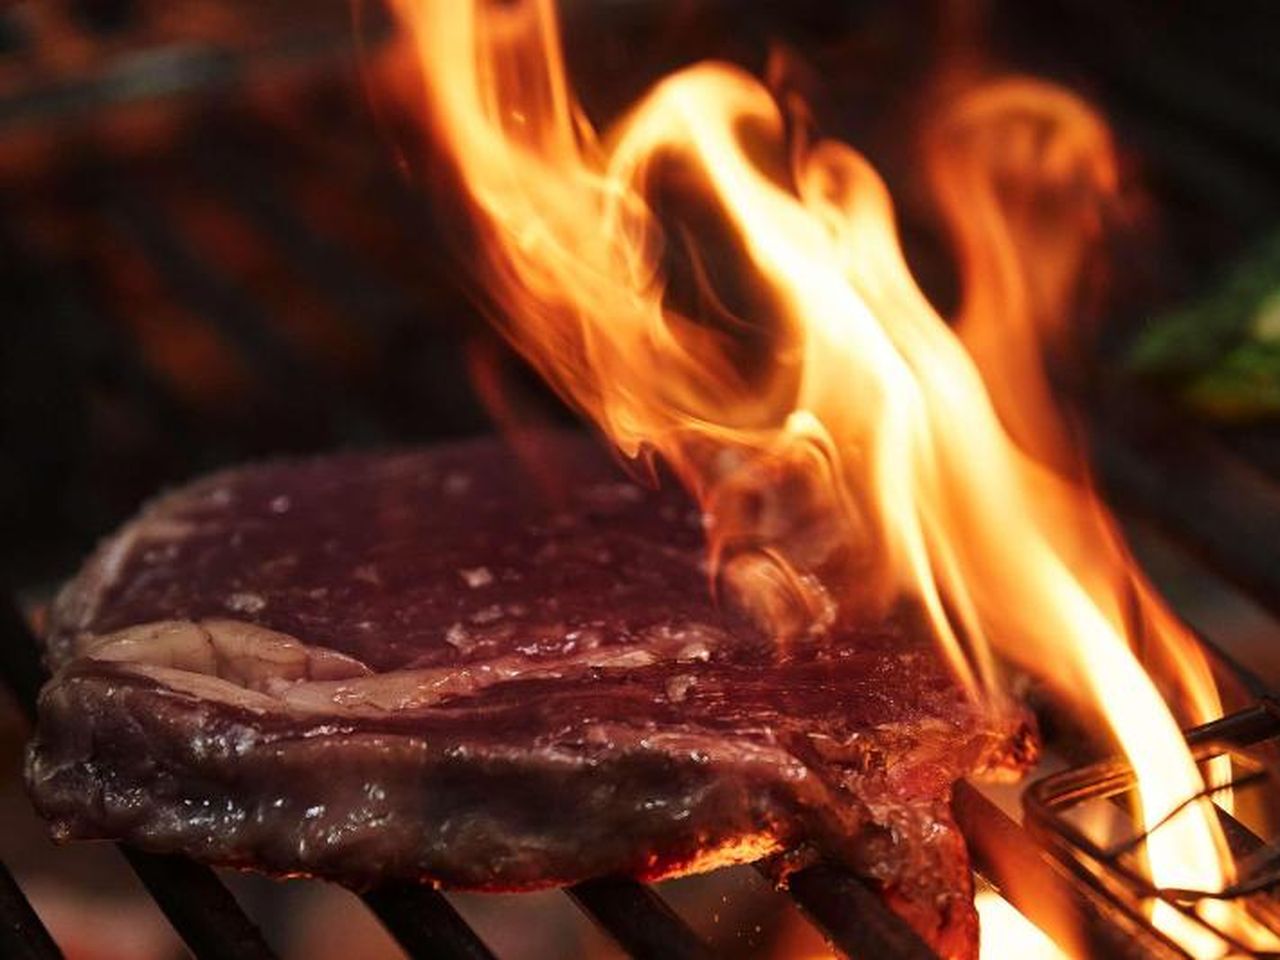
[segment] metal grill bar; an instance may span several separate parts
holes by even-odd
[[[142,100],[194,94],[235,87],[248,79],[253,71],[270,68],[271,63],[321,65],[349,55],[350,31],[345,28],[301,32],[265,51],[232,51],[202,44],[176,43],[150,52],[149,57],[122,57],[119,61],[82,76],[56,80],[27,88],[0,100],[0,131],[28,125],[50,124],[64,118]]]
[[[894,957],[903,960],[936,960],[936,956],[913,929],[894,913],[869,889],[864,881],[845,868],[831,863],[821,863],[793,873],[788,879],[789,890],[802,912],[822,930],[832,945],[849,957],[860,958]]]
[[[125,172],[116,172],[125,189],[115,189],[104,201],[105,210],[120,232],[139,247],[169,285],[175,298],[196,314],[211,320],[272,385],[305,390],[309,406],[328,406],[328,398],[313,394],[321,379],[316,370],[274,328],[264,307],[199,255],[187,235],[163,207],[163,198],[147,190],[144,183]]]
[[[24,895],[7,868],[0,862],[0,955],[11,960],[61,960],[63,955]]]
[[[605,878],[580,883],[570,888],[569,893],[582,909],[598,922],[601,927],[632,956],[640,960],[710,960],[715,954],[654,891],[640,883],[625,879]]]
[[[415,316],[419,306],[387,276],[378,275],[362,259],[362,251],[355,247],[340,247],[316,232],[288,200],[279,184],[267,180],[260,171],[248,166],[240,154],[220,144],[197,141],[190,145],[191,164],[202,176],[202,189],[226,198],[281,255],[286,262],[337,307],[342,317],[366,330],[370,324],[383,327]]]
[[[179,935],[199,960],[271,960],[275,955],[254,924],[239,906],[234,897],[209,868],[183,858],[150,854],[120,845],[119,849]],[[0,666],[21,708],[29,719],[34,720],[37,696],[43,677],[36,650],[36,642],[16,605],[6,592],[0,615]]]
[[[1120,759],[1109,759],[1057,773],[1031,784],[1022,797],[1029,833],[1083,884],[1094,887],[1139,924],[1149,924],[1145,903],[1156,898],[1229,946],[1231,955],[1255,955],[1241,928],[1220,922],[1220,915],[1199,909],[1208,901],[1247,901],[1254,920],[1273,931],[1280,928],[1280,915],[1273,901],[1262,902],[1253,895],[1276,888],[1276,846],[1266,844],[1226,811],[1214,807],[1237,866],[1235,881],[1219,891],[1158,888],[1132,856],[1183,807],[1205,800],[1224,787],[1235,789],[1269,781],[1274,785],[1275,773],[1269,762],[1249,750],[1260,741],[1273,740],[1280,731],[1280,710],[1275,699],[1266,695],[1256,706],[1189,731],[1185,737],[1198,762],[1225,755],[1232,756],[1231,777],[1190,797],[1165,818],[1142,829],[1125,830],[1121,838],[1098,839],[1068,813],[1090,802],[1108,800],[1126,808],[1119,800],[1134,788],[1137,779],[1131,767]],[[1181,958],[1190,954],[1152,926],[1149,934],[1167,943],[1166,953]]]
[[[1096,960],[1176,960],[1164,945],[1135,924],[1121,924],[1115,911],[1106,909],[1068,876],[1017,823],[966,781],[957,784],[953,796],[953,813],[966,840],[975,870],[1006,899],[1061,947],[1076,950]]]
[[[494,960],[494,955],[443,895],[437,891],[407,883],[388,883],[365,893],[362,899],[412,958],[439,958],[443,960]]]
[[[191,951],[200,960],[271,960],[276,956],[252,921],[243,911],[231,893],[209,868],[179,856],[151,854],[120,844],[119,849],[150,894]]]
[[[1189,797],[1164,819],[1140,829],[1135,825],[1103,840],[1070,816],[1070,812],[1094,801],[1108,800],[1124,811],[1130,806],[1120,799],[1135,787],[1134,770],[1122,759],[1108,759],[1071,768],[1031,784],[1022,796],[1028,835],[1061,866],[1120,909],[1115,922],[1137,925],[1152,944],[1146,950],[1152,956],[1186,957],[1190,954],[1152,924],[1146,904],[1157,899],[1205,932],[1230,946],[1230,956],[1255,955],[1241,929],[1220,922],[1220,915],[1200,909],[1206,901],[1248,901],[1248,912],[1264,927],[1280,930],[1280,916],[1273,901],[1257,900],[1257,893],[1274,890],[1277,876],[1275,844],[1268,845],[1223,809],[1214,808],[1236,864],[1235,883],[1216,891],[1157,888],[1133,855],[1180,809],[1208,798],[1224,787],[1239,788],[1276,780],[1270,759],[1252,755],[1250,748],[1259,741],[1273,740],[1280,728],[1280,711],[1271,695],[1264,695],[1257,705],[1187,732],[1187,742],[1199,762],[1221,755],[1231,755],[1230,777]]]

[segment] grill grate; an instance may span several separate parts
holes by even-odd
[[[402,884],[389,884],[364,894],[364,901],[411,956],[437,956],[462,960],[491,960],[493,954],[442,895],[435,891]]]
[[[1274,931],[1280,931],[1280,907],[1271,895],[1280,884],[1280,845],[1262,842],[1246,827],[1218,806],[1212,808],[1222,824],[1236,864],[1237,880],[1220,892],[1155,888],[1141,875],[1136,860],[1151,836],[1165,827],[1177,812],[1195,803],[1208,803],[1227,791],[1240,792],[1276,779],[1274,761],[1257,753],[1280,735],[1280,703],[1268,695],[1254,707],[1190,731],[1186,737],[1198,761],[1230,758],[1232,775],[1184,802],[1173,814],[1144,831],[1121,830],[1120,837],[1099,838],[1094,830],[1077,817],[1092,802],[1118,800],[1133,790],[1136,777],[1128,765],[1112,760],[1054,774],[1030,786],[1023,797],[1031,832],[1051,847],[1080,879],[1102,892],[1138,921],[1145,915],[1144,905],[1156,899],[1176,910],[1195,926],[1221,939],[1241,956],[1250,952],[1238,933],[1217,920],[1207,906],[1213,901],[1235,901],[1246,905],[1252,917]],[[1189,956],[1167,939],[1164,945],[1177,956]],[[1103,814],[1117,812],[1119,807],[1092,807]]]

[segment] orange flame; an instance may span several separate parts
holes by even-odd
[[[1005,960],[1016,957],[1020,960],[1067,960],[1067,956],[1005,900],[991,890],[982,890],[975,895],[975,904],[980,914],[982,930],[981,960]]]
[[[1091,489],[1088,467],[1055,408],[1045,368],[1046,358],[1065,350],[1073,337],[1062,325],[1069,319],[1089,252],[1102,233],[1107,205],[1117,190],[1118,179],[1109,132],[1099,117],[1068,92],[1038,80],[1017,78],[988,83],[960,98],[931,133],[926,164],[961,259],[965,298],[955,328],[978,367],[1004,425],[1019,447],[1071,479],[1078,489],[1051,504],[1065,513],[1041,522],[1093,599],[1142,647],[1187,724],[1204,723],[1221,715],[1221,701],[1201,647],[1171,612],[1130,557],[1114,521]]]
[[[1146,854],[1157,885],[1216,890],[1230,880],[1230,859],[1208,800],[1175,809],[1204,786],[1172,713],[1130,646],[1157,643],[1191,719],[1217,715],[1216,690],[1196,647],[1134,568],[1053,407],[1040,359],[1069,305],[1115,177],[1108,135],[1091,112],[1067,93],[1031,81],[1007,81],[975,91],[942,121],[928,164],[960,251],[967,292],[956,335],[919,291],[900,250],[889,192],[865,159],[844,143],[805,140],[761,83],[730,65],[706,62],[662,80],[602,137],[584,117],[567,82],[551,0],[397,0],[420,64],[430,120],[474,207],[490,293],[505,334],[543,376],[630,457],[661,454],[703,504],[717,581],[789,644],[822,634],[841,610],[877,617],[905,598],[923,607],[954,671],[972,695],[1002,701],[1008,664],[1042,678],[1090,715],[1100,715],[1141,780],[1141,822],[1169,821],[1152,835]],[[701,218],[717,222],[723,242],[701,245],[692,226],[683,233],[702,306],[679,309],[656,209],[673,198],[695,197]],[[711,280],[716,258],[732,252],[745,263],[746,307],[734,314]],[[1165,908],[1156,920],[1203,956],[1221,955],[1224,945]]]

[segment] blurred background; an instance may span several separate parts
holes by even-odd
[[[459,259],[458,225],[429,200],[433,168],[402,148],[414,119],[398,116],[378,85],[390,23],[376,5],[335,0],[46,0],[0,4],[0,580],[33,619],[91,546],[157,491],[211,468],[249,459],[355,446],[418,442],[491,430],[495,403],[542,417],[566,416],[483,323]],[[1106,476],[1131,514],[1139,553],[1180,611],[1269,679],[1280,679],[1280,636],[1268,618],[1159,535],[1161,478],[1209,492],[1226,462],[1280,519],[1280,39],[1275,3],[1234,1],[1211,4],[1094,0],[971,3],[775,0],[564,0],[566,51],[589,114],[604,121],[667,70],[711,56],[763,73],[785,62],[788,83],[809,96],[819,128],[867,151],[899,200],[905,243],[926,287],[945,305],[951,285],[946,248],[917,175],[914,117],[944,56],[981,51],[987,63],[1058,80],[1097,104],[1116,130],[1129,197],[1125,230],[1115,238],[1108,295],[1080,320],[1080,362],[1067,384],[1085,421],[1137,432],[1163,468],[1139,477],[1103,434],[1096,440]],[[16,710],[0,705],[0,850],[72,957],[167,957],[181,953],[176,939],[109,848],[55,850],[25,804],[19,775],[24,728]],[[237,888],[294,957],[396,956],[395,948],[354,899],[318,884],[281,886],[246,878]],[[732,921],[741,888],[762,886],[747,872],[698,888],[671,887],[712,936],[734,936],[741,956],[818,954],[779,914],[765,929]],[[528,897],[460,900],[481,930],[512,957],[610,950],[572,910],[551,925],[546,943],[521,933],[520,911],[546,918],[549,903]],[[1262,527],[1249,550],[1263,580],[1279,549]]]

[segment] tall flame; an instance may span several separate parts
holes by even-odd
[[[552,0],[397,0],[416,50],[430,120],[474,207],[491,295],[505,334],[559,392],[592,418],[625,455],[661,454],[703,504],[718,581],[787,643],[813,642],[841,608],[878,616],[904,597],[922,606],[955,673],[973,695],[1001,701],[1007,663],[1042,678],[1090,716],[1101,716],[1140,778],[1142,823],[1168,822],[1152,834],[1146,856],[1158,885],[1216,890],[1229,881],[1230,858],[1208,801],[1177,807],[1204,786],[1169,708],[1131,647],[1154,645],[1188,719],[1208,719],[1219,711],[1215,688],[1195,645],[1131,564],[1113,522],[1088,487],[1085,470],[1050,399],[1041,359],[1071,301],[1115,176],[1107,130],[1069,94],[1032,81],[1008,80],[973,91],[939,123],[927,163],[960,252],[966,297],[954,331],[918,289],[900,250],[889,192],[865,159],[844,143],[809,140],[760,83],[731,65],[706,62],[660,81],[602,137],[587,121],[567,84]],[[666,248],[655,211],[675,189],[712,212],[724,235],[722,250],[700,245],[691,229],[683,237],[705,309],[679,310],[662,266]],[[746,261],[750,308],[738,316],[716,298],[709,265],[728,250]],[[1166,909],[1156,919],[1202,956],[1221,955],[1225,946]]]

